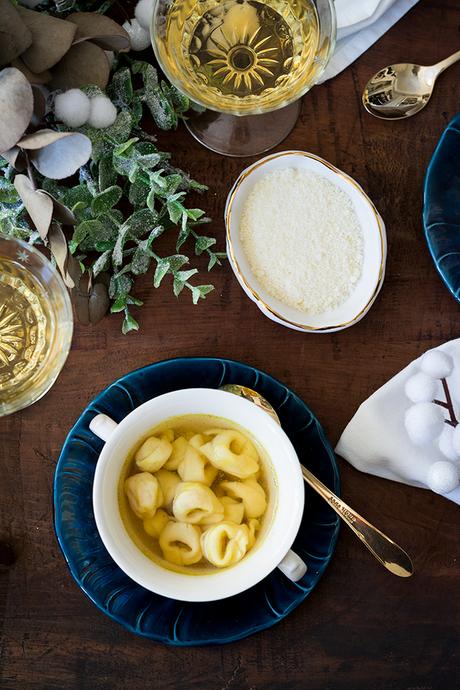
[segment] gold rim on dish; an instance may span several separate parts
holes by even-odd
[[[371,307],[382,287],[386,261],[385,245],[386,245],[384,224],[373,202],[356,181],[348,175],[320,157],[303,151],[290,150],[273,154],[254,164],[240,174],[229,195],[225,211],[226,237],[232,266],[238,277],[250,292],[259,308],[262,307],[275,317],[285,323],[305,331],[320,332],[344,329],[359,321]],[[235,197],[242,183],[248,178],[251,173],[272,160],[283,157],[297,155],[316,160],[332,171],[354,187],[364,198],[369,205],[375,217],[379,231],[381,252],[381,262],[376,287],[366,305],[350,320],[341,324],[317,327],[310,326],[289,320],[267,304],[248,282],[243,273],[236,258],[230,231],[232,208]]]

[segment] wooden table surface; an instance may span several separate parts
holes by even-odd
[[[439,279],[425,245],[421,218],[423,177],[431,155],[444,127],[460,108],[460,64],[442,76],[427,110],[409,121],[388,123],[369,117],[361,107],[360,96],[367,79],[383,65],[407,59],[429,65],[459,49],[460,7],[457,0],[423,0],[348,70],[305,96],[302,116],[292,135],[278,148],[302,149],[318,154],[354,177],[371,196],[386,222],[389,244],[387,275],[381,296],[366,318],[351,329],[333,335],[310,335],[292,332],[267,320],[243,293],[227,263],[212,276],[217,290],[194,309],[187,295],[177,301],[167,286],[155,291],[145,282],[138,294],[147,304],[140,312],[141,332],[123,337],[117,317],[111,317],[95,328],[77,326],[69,360],[53,390],[33,407],[1,420],[0,622],[1,627],[1,689],[104,688],[238,689],[307,688],[432,690],[459,687],[459,560],[460,511],[456,505],[432,493],[364,475],[340,460],[344,496],[348,502],[400,542],[413,557],[417,574],[409,580],[396,579],[379,566],[346,527],[342,530],[333,560],[312,596],[279,625],[228,647],[168,648],[136,637],[102,615],[72,581],[53,532],[52,483],[55,465],[67,431],[94,396],[117,377],[148,363],[179,355],[204,355],[234,358],[262,368],[296,390],[318,414],[333,444],[360,402],[424,350],[460,335],[460,308]],[[175,161],[211,187],[201,202],[215,220],[212,228],[224,248],[223,206],[229,186],[248,161],[223,158],[201,149],[182,128],[176,133],[159,136],[159,145],[175,152]]]

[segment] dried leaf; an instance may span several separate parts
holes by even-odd
[[[90,42],[86,41],[78,44],[73,45],[56,67],[52,71],[52,77],[51,86],[55,89],[61,89],[80,88],[86,85],[93,84],[104,90],[108,83],[110,72],[110,66],[106,55],[103,49]],[[69,21],[69,25],[76,26],[72,25]]]
[[[77,25],[77,32],[74,39],[74,44],[89,40],[105,50],[121,52],[130,50],[130,41],[128,33],[118,24],[107,16],[91,12],[79,12],[68,15],[67,20]]]
[[[54,179],[62,179],[70,176],[74,173],[89,160],[91,153],[91,142],[86,136],[78,132],[75,132],[48,145],[32,152],[31,158],[33,164],[42,175]]]
[[[26,167],[26,156],[23,150],[16,146],[15,146],[7,151],[2,152],[1,156],[13,167],[20,172],[24,171]]]
[[[45,115],[47,106],[46,101],[45,95],[42,90],[40,86],[36,85],[32,85],[33,96],[34,98],[33,114],[31,122],[36,127],[41,121]]]
[[[0,66],[8,64],[26,50],[32,44],[32,35],[30,31],[24,23],[16,7],[12,4],[10,0],[0,0],[0,16],[2,21],[0,29]]]
[[[92,288],[89,295],[89,320],[91,324],[96,324],[102,320],[109,310],[110,302],[106,285],[98,281]]]
[[[53,221],[51,224],[48,234],[48,239],[51,252],[59,269],[66,286],[72,289],[76,284],[67,270],[69,252],[68,251],[67,241],[60,225]]]
[[[59,140],[66,137],[73,136],[74,132],[59,132],[49,129],[41,129],[24,137],[18,142],[18,146],[24,149],[31,150],[39,149],[54,143]]]
[[[21,54],[21,58],[29,69],[36,73],[40,73],[56,65],[66,54],[72,44],[76,31],[76,26],[70,22],[40,12],[27,9],[19,6],[18,11],[23,21],[32,34],[32,44],[26,51]]]
[[[65,206],[62,202],[57,199],[49,192],[44,190],[39,190],[43,193],[49,196],[53,203],[53,217],[59,222],[65,225],[74,225],[76,221],[75,217],[71,210]]]
[[[35,190],[30,180],[26,175],[18,174],[14,180],[14,185],[22,200],[24,205],[41,237],[44,241],[48,233],[53,215],[53,202],[49,196],[44,192],[39,190]]]
[[[7,68],[0,71],[0,153],[8,150],[15,146],[28,126],[30,122],[33,112],[33,106],[34,102],[32,89],[26,78],[20,71],[15,68]]]
[[[32,85],[41,85],[45,84],[50,81],[51,77],[51,73],[48,69],[40,73],[35,73],[30,70],[25,64],[20,57],[19,57],[11,62],[11,65],[21,71],[27,79]]]

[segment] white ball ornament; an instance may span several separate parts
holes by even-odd
[[[444,412],[440,407],[427,402],[422,402],[415,404],[406,411],[405,418],[405,424],[408,435],[414,444],[420,446],[425,445],[433,441],[440,436],[443,430],[444,420]]]
[[[452,461],[457,461],[460,457],[460,453],[454,447],[454,438],[455,430],[452,426],[445,424],[444,429],[439,439],[439,448],[444,457]],[[459,429],[459,431],[456,435],[457,437],[456,441],[456,445],[460,450],[460,427],[455,427]]]
[[[137,51],[142,51],[150,46],[150,32],[141,26],[136,18],[134,18],[130,21],[124,21],[123,27],[129,35],[132,50]]]
[[[54,101],[54,110],[56,118],[61,121],[67,126],[76,128],[81,126],[87,122],[90,112],[90,100],[86,94],[79,89],[75,88],[57,95]]]
[[[109,98],[101,94],[90,99],[90,111],[88,121],[89,125],[97,129],[107,128],[115,122],[117,115],[117,110]]]
[[[438,384],[436,379],[423,372],[419,372],[407,379],[405,386],[405,392],[407,397],[414,403],[423,402],[431,402],[435,398],[437,386]]]
[[[448,377],[452,372],[454,364],[452,357],[445,353],[439,350],[431,350],[424,354],[421,361],[420,368],[428,375],[439,379]]]
[[[154,0],[139,0],[136,6],[134,14],[135,14],[135,17],[142,28],[149,30],[152,17],[153,13]]]
[[[460,425],[458,425],[453,429],[452,438],[452,447],[453,451],[457,454],[457,458],[460,457]],[[453,458],[448,458],[451,459],[455,459]]]
[[[432,491],[442,495],[449,493],[458,487],[460,482],[460,470],[454,463],[447,461],[437,461],[429,468],[427,476],[427,484]]]

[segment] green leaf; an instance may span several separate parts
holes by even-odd
[[[92,268],[94,278],[100,273],[109,269],[111,261],[111,254],[112,254],[111,250],[107,250],[102,253],[100,257],[96,260]]]
[[[187,225],[180,230],[176,244],[176,250],[179,251],[179,250],[186,241],[188,238],[190,234],[192,229]]]
[[[204,236],[197,236],[195,243],[195,254],[200,255],[205,251],[211,247],[216,244],[216,239],[210,237]]]
[[[127,310],[125,312],[125,317],[122,326],[122,333],[125,334],[133,330],[139,330],[139,325],[137,321],[131,316]]]
[[[128,218],[127,218],[122,227],[127,229],[130,235],[138,238],[145,234],[149,233],[158,225],[158,214],[148,209],[141,209],[143,210],[136,211]]]
[[[141,306],[145,303],[143,301],[139,299],[132,296],[128,295],[127,300],[127,304],[130,305]]]
[[[214,290],[214,285],[201,285],[199,286],[193,286],[191,290],[192,292],[192,296],[193,304],[197,304],[200,299],[205,299],[206,295],[210,293],[210,292]]]
[[[132,74],[141,74],[144,80],[144,84],[150,88],[155,88],[159,86],[158,75],[157,70],[149,63],[142,61],[134,61],[131,66]]]
[[[113,155],[116,157],[121,156],[131,149],[135,143],[139,141],[139,137],[134,137],[117,146],[113,149]]]
[[[133,256],[131,264],[131,270],[134,275],[140,275],[145,274],[148,270],[150,266],[151,260],[151,252],[146,248],[145,243],[141,244],[136,249]]]
[[[117,108],[126,108],[131,105],[133,98],[133,88],[130,71],[128,67],[125,67],[115,72],[107,89],[107,93]]]
[[[122,196],[123,192],[120,187],[115,185],[108,188],[96,195],[93,199],[91,205],[91,209],[94,215],[97,216],[104,214],[119,202]]]
[[[124,310],[127,304],[128,295],[123,294],[118,297],[112,305],[111,308],[111,313],[118,313]]]
[[[204,211],[200,209],[187,209],[187,215],[191,220],[196,221],[197,221],[205,215]]]
[[[166,275],[170,269],[170,264],[168,259],[160,259],[157,264],[154,276],[154,287],[157,288],[159,287],[163,279]]]
[[[99,190],[102,191],[115,184],[118,176],[116,171],[113,166],[112,155],[106,155],[100,159],[99,163],[98,174],[98,180]]]
[[[123,261],[123,255],[124,245],[126,241],[129,231],[129,227],[123,226],[119,229],[119,233],[114,247],[112,255],[112,261],[114,266],[118,267],[122,265]]]
[[[169,216],[172,223],[177,224],[181,218],[185,210],[183,206],[180,202],[175,200],[171,201],[168,200],[167,204],[167,208]]]
[[[128,197],[131,204],[136,208],[147,205],[150,209],[150,205],[148,203],[149,191],[149,187],[145,181],[140,177],[138,177],[130,184]]]
[[[99,220],[85,220],[75,227],[72,239],[69,243],[69,248],[71,253],[73,254],[81,243],[90,235],[93,237],[98,235],[102,230],[102,225]]]
[[[0,177],[0,202],[10,204],[14,203],[20,200],[20,198],[13,184],[8,180],[4,177]]]
[[[128,295],[133,285],[133,281],[128,275],[124,274],[114,274],[111,278],[109,286],[109,295],[111,299],[117,298],[121,295]]]

